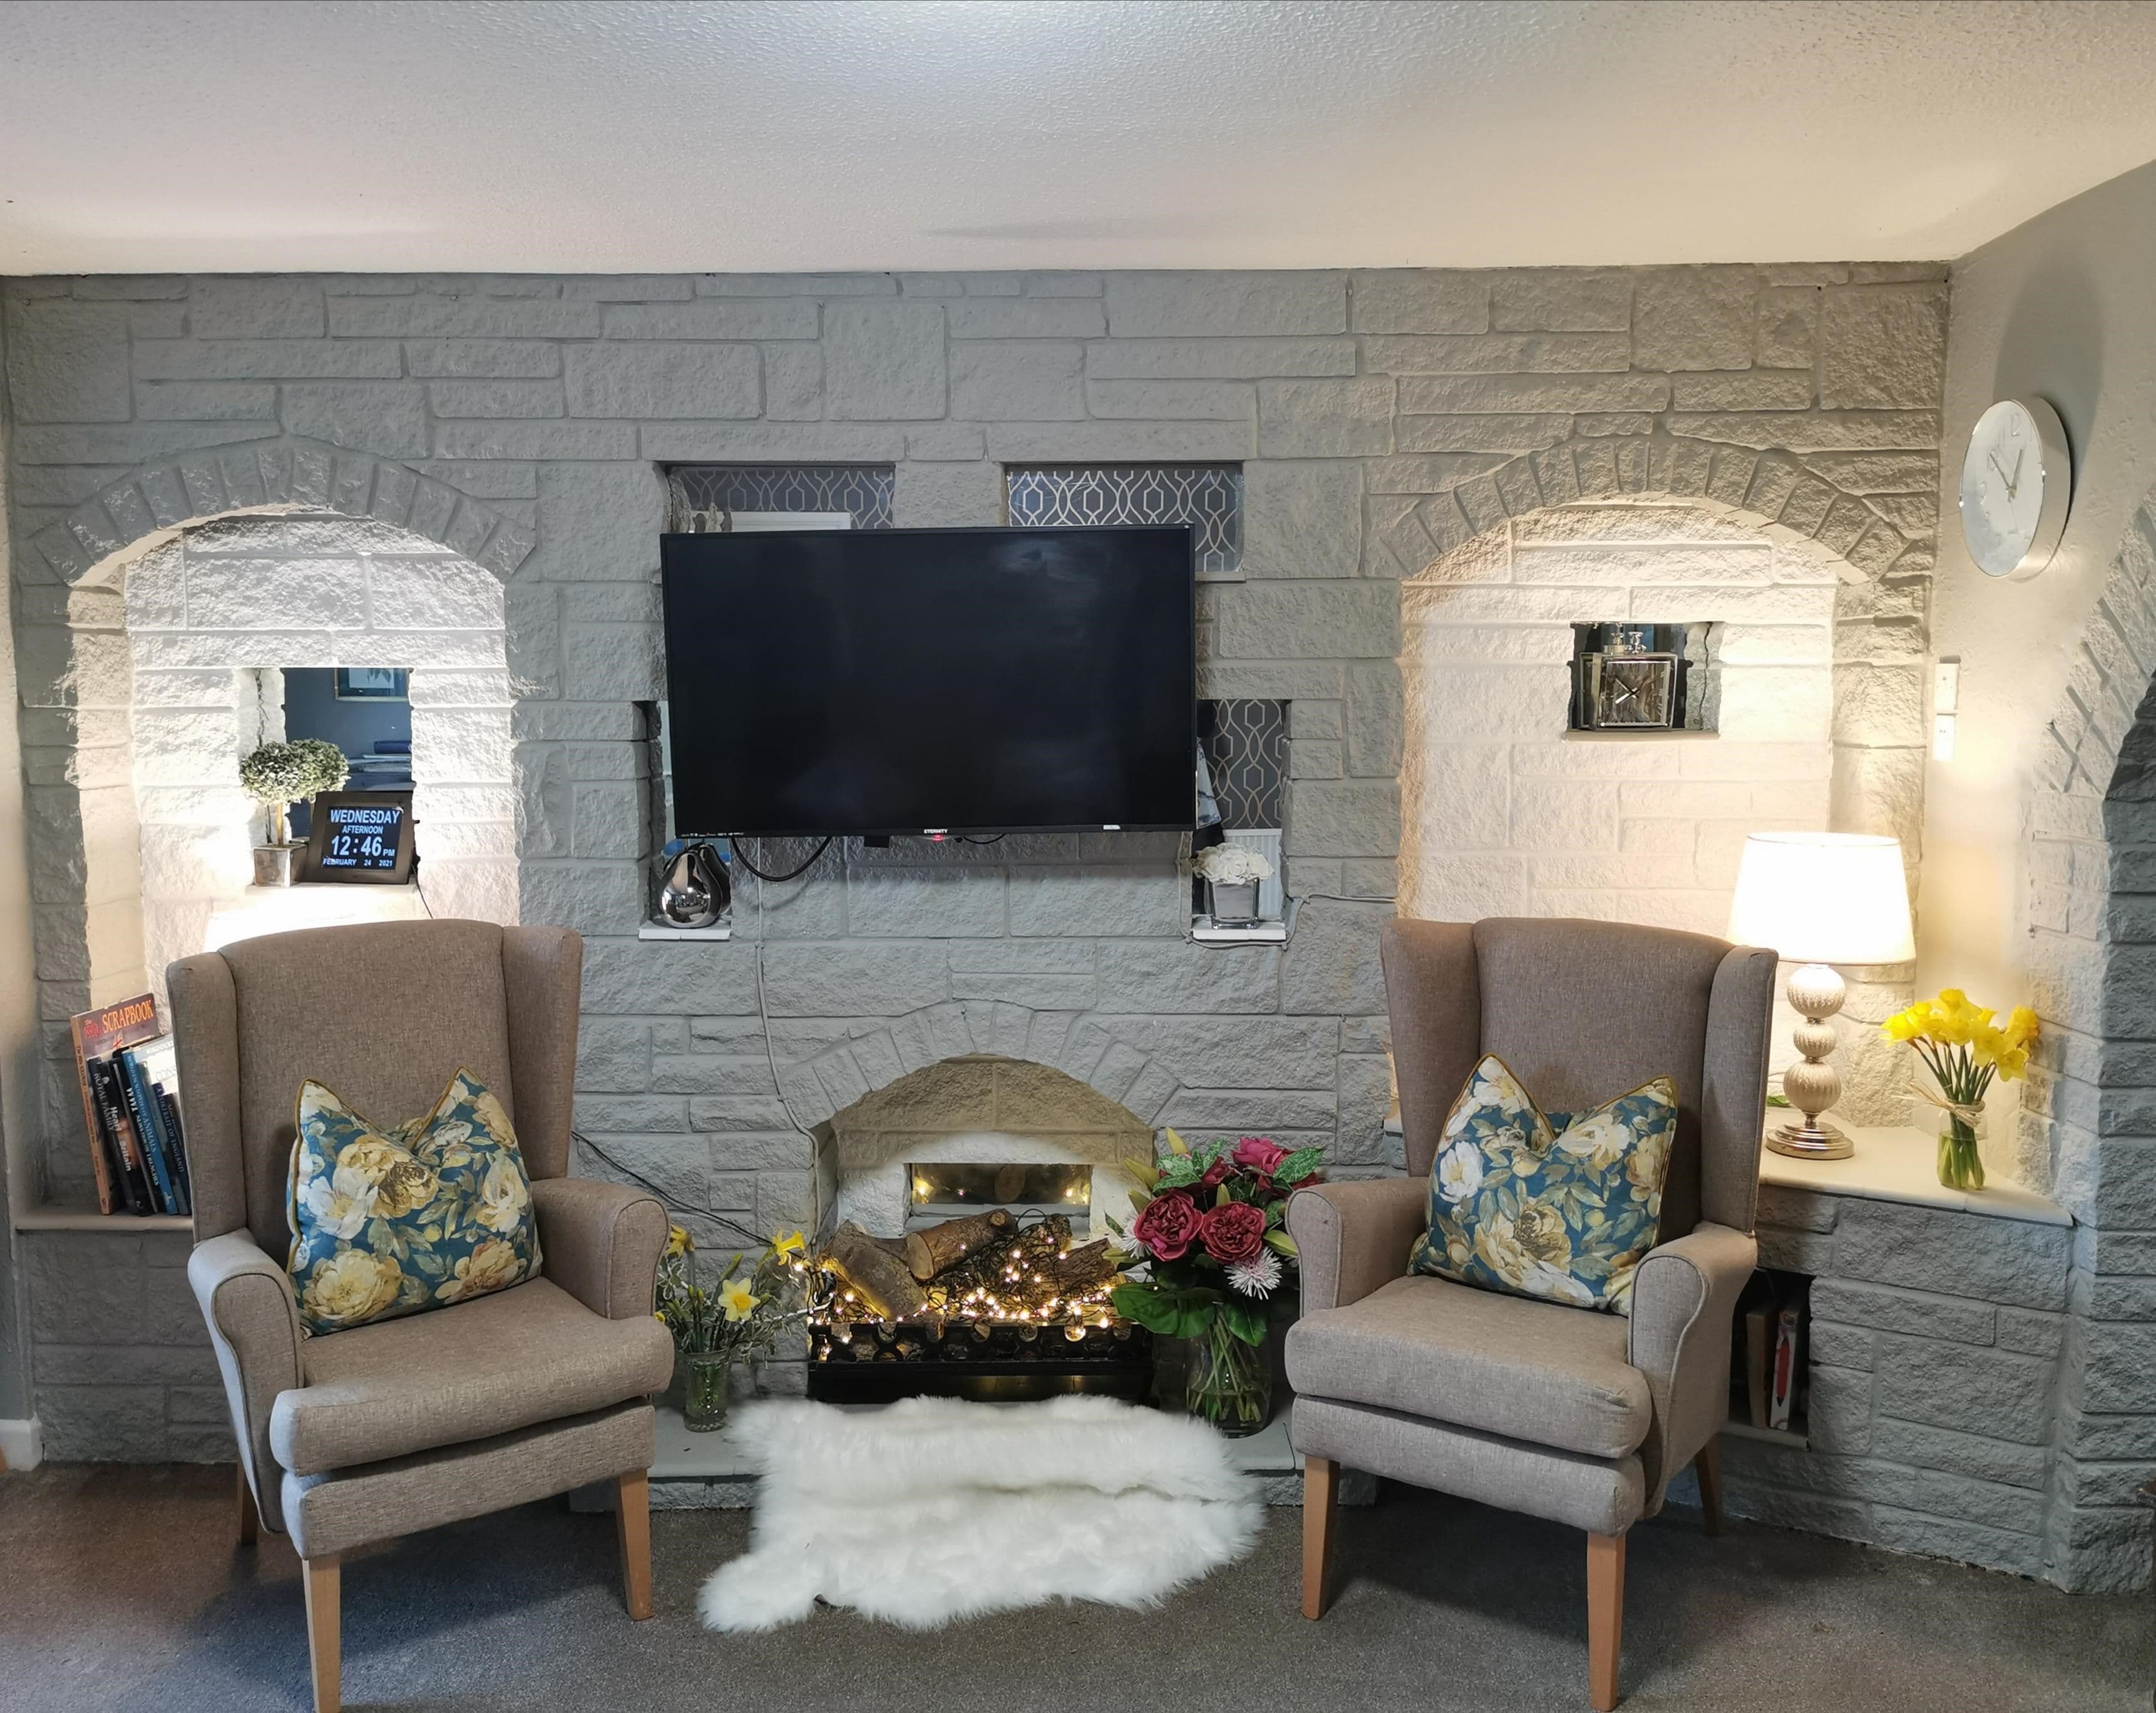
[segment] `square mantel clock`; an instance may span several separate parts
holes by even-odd
[[[412,791],[360,791],[322,792],[312,800],[310,837],[298,878],[304,882],[408,884],[414,862]]]

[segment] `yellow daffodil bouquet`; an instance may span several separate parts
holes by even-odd
[[[1985,1179],[1978,1145],[1984,1099],[1994,1079],[2012,1082],[2025,1077],[2030,1050],[2040,1037],[2040,1020],[2029,1006],[2016,1006],[2003,1025],[1996,1022],[1994,1010],[1974,1004],[1961,990],[1948,988],[1932,1000],[1921,1000],[1886,1021],[1882,1031],[1890,1039],[1910,1044],[1931,1073],[1938,1091],[1917,1090],[1942,1113],[1938,1162],[1940,1182],[1951,1188],[1982,1188]]]
[[[799,1317],[805,1273],[805,1237],[798,1231],[776,1234],[751,1266],[747,1252],[735,1254],[716,1281],[708,1286],[697,1279],[694,1241],[685,1227],[673,1226],[659,1268],[656,1316],[672,1333],[679,1355],[733,1358],[767,1351],[788,1320]]]
[[[707,1286],[697,1278],[694,1242],[685,1227],[673,1226],[659,1266],[656,1316],[675,1338],[684,1422],[692,1430],[705,1431],[722,1426],[727,1412],[732,1366],[739,1360],[768,1353],[786,1326],[805,1317],[808,1273],[805,1237],[799,1231],[778,1232],[750,1265],[747,1251],[735,1254],[716,1281]]]

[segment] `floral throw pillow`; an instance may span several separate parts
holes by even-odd
[[[1445,1121],[1432,1172],[1427,1230],[1410,1258],[1414,1270],[1478,1286],[1628,1315],[1635,1273],[1655,1242],[1679,1100],[1672,1079],[1661,1076],[1584,1114],[1543,1114],[1503,1061],[1487,1055],[1470,1075]]]
[[[510,1287],[537,1274],[542,1259],[530,1187],[512,1125],[501,1102],[468,1072],[459,1069],[429,1114],[398,1125],[379,1125],[353,1111],[330,1089],[311,1080],[303,1083],[298,1098],[287,1200],[293,1241],[288,1263],[304,1327],[310,1335],[326,1334],[455,1303]]]

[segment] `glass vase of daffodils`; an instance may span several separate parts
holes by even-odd
[[[659,1267],[655,1314],[674,1336],[685,1425],[691,1431],[706,1433],[724,1426],[730,1402],[732,1370],[737,1361],[768,1353],[784,1326],[804,1314],[802,1286],[806,1276],[805,1239],[799,1231],[778,1233],[750,1265],[747,1252],[735,1254],[715,1283],[707,1288],[697,1279],[693,1239],[685,1228],[674,1226]]]
[[[1887,1037],[1911,1045],[1930,1072],[1937,1091],[1919,1087],[1917,1092],[1938,1109],[1939,1124],[1937,1163],[1938,1181],[1946,1187],[1967,1190],[1983,1189],[1986,1179],[1980,1153],[1985,1098],[1994,1079],[2010,1082],[2025,1077],[2030,1051],[2040,1036],[2040,1022],[2032,1009],[2017,1006],[2003,1026],[1996,1021],[1994,1010],[1973,1004],[1961,990],[1949,988],[1933,1000],[1920,1000],[1883,1024]]]

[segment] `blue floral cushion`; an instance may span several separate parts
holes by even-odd
[[[1656,1241],[1664,1185],[1679,1099],[1672,1079],[1660,1077],[1583,1115],[1544,1114],[1502,1060],[1487,1055],[1470,1075],[1445,1121],[1432,1171],[1427,1230],[1410,1258],[1414,1270],[1473,1285],[1627,1314],[1635,1269]]]
[[[458,1071],[430,1113],[388,1127],[362,1118],[328,1088],[310,1079],[299,1091],[287,1210],[294,1237],[287,1264],[307,1333],[326,1334],[452,1304],[512,1286],[537,1274],[542,1258],[530,1187],[512,1125],[500,1101],[467,1071]]]

